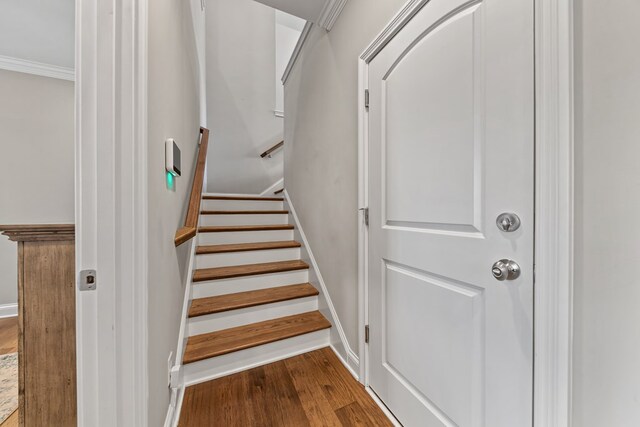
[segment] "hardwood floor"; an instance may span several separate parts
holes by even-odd
[[[213,427],[217,426],[234,427],[341,427],[364,426],[369,427],[393,425],[364,389],[341,363],[329,347],[319,350],[186,388],[180,419],[179,427]]]
[[[13,317],[0,318],[0,355],[18,352],[18,316]]]
[[[7,318],[0,318],[0,355],[18,352],[18,317],[9,317]],[[15,412],[0,425],[3,427],[17,427],[19,424],[19,417],[17,409]]]

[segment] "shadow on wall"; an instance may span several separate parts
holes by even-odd
[[[222,85],[223,79],[220,75],[215,98],[228,100],[224,113],[216,111],[217,106],[209,106],[209,110],[213,113],[209,121],[211,127],[220,131],[212,130],[214,139],[208,158],[208,190],[214,192],[246,193],[250,194],[259,193],[282,177],[283,173],[283,158],[281,150],[269,158],[261,158],[260,154],[282,139],[282,129],[271,130],[270,134],[257,136],[252,133],[256,127],[247,116],[247,111],[243,112],[226,84]],[[282,122],[282,118],[276,118],[271,111],[264,112],[271,115],[274,121]],[[215,121],[215,117],[225,117],[224,123]]]
[[[208,125],[212,133],[212,144],[208,159],[207,191],[238,193],[260,193],[283,177],[282,155],[263,159],[259,156],[265,149],[282,140],[283,119],[275,116],[275,13],[273,9],[251,0],[207,0],[207,93]]]

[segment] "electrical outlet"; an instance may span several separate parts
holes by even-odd
[[[167,363],[167,373],[168,387],[171,387],[171,376],[173,365],[173,354],[172,350],[169,354],[168,360]]]

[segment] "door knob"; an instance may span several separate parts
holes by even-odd
[[[496,220],[496,224],[501,231],[507,232],[511,232],[515,231],[520,227],[521,223],[520,218],[516,214],[512,213],[503,213],[498,216]]]
[[[518,278],[520,274],[520,267],[515,261],[507,259],[502,259],[493,264],[492,269],[492,273],[495,278],[500,281],[510,280],[514,280]]]

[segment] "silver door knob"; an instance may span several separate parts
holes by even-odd
[[[518,278],[521,272],[520,267],[515,261],[510,260],[506,259],[502,259],[493,264],[492,269],[492,273],[495,278],[500,281],[510,280],[514,280]]]
[[[516,214],[512,213],[503,213],[498,216],[496,220],[496,224],[501,231],[507,232],[511,232],[515,231],[520,227],[521,223],[520,218]]]

